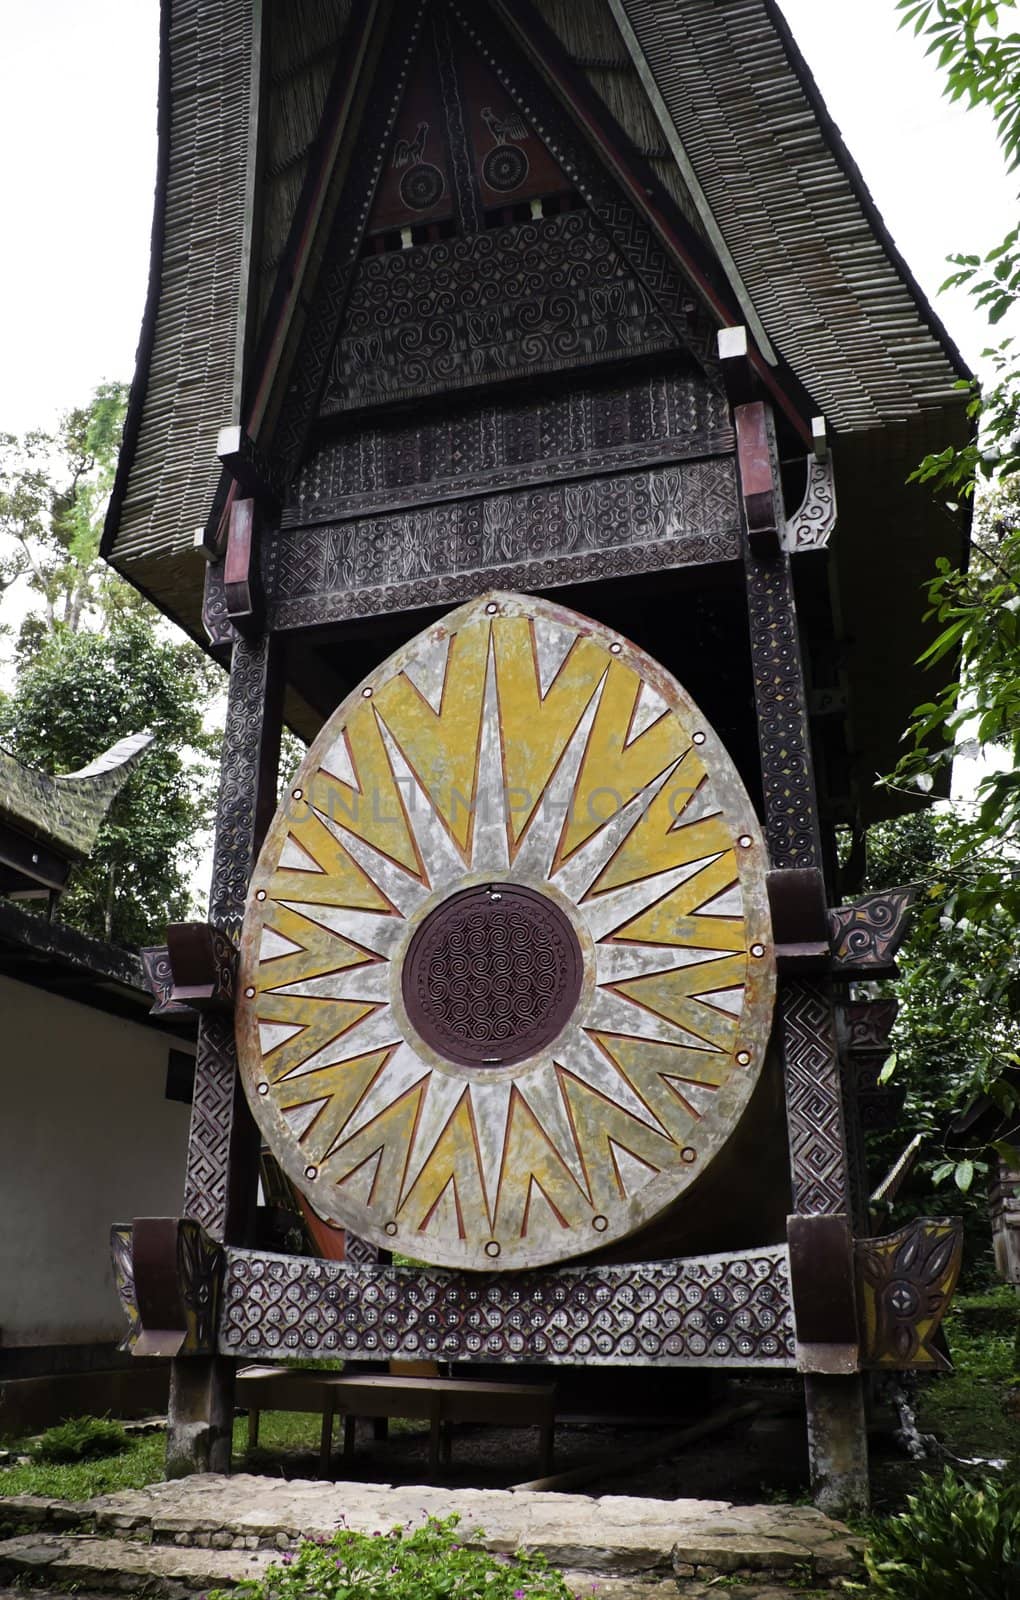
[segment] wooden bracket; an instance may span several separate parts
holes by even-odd
[[[830,910],[828,914],[833,976],[872,978],[895,976],[897,970],[894,958],[908,931],[914,906],[921,892],[919,885],[909,885],[875,893],[850,905]]]
[[[751,550],[755,556],[773,556],[780,550],[780,536],[776,508],[778,488],[774,478],[766,408],[763,402],[757,401],[734,407],[738,465],[745,516]]]
[[[168,947],[164,945],[160,947],[149,947],[140,949],[139,954],[142,963],[145,986],[153,998],[154,1002],[148,1015],[158,1017],[173,1014],[194,1013],[191,1005],[175,999],[173,995],[174,983]]]
[[[168,925],[167,948],[171,979],[169,999],[174,1003],[200,1011],[232,1012],[234,1007],[238,951],[226,933],[206,923],[191,922]]]
[[[963,1250],[963,1224],[957,1219],[920,1219],[885,1237],[857,1240],[855,1247],[856,1271],[862,1333],[862,1361],[865,1366],[882,1370],[922,1369],[947,1371],[951,1365],[937,1342],[940,1325],[951,1299],[959,1275]]]
[[[214,1352],[223,1264],[223,1250],[193,1218],[136,1218],[130,1231],[120,1224],[110,1231],[116,1286],[130,1326],[125,1346],[133,1355],[170,1357]]]
[[[851,1374],[859,1369],[859,1338],[854,1276],[853,1240],[848,1216],[838,1215],[790,1215],[787,1220],[792,1295],[797,1331],[797,1365],[799,1371],[835,1375]]]
[[[217,443],[217,457],[234,480],[242,497],[252,498],[267,510],[276,511],[282,506],[285,498],[282,469],[249,435],[241,425],[231,425],[220,430]]]
[[[815,868],[786,868],[771,870],[766,877],[776,950],[777,970],[782,974],[803,975],[808,973],[829,971],[830,959],[829,927],[824,882],[821,872]]]

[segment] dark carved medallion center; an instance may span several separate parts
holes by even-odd
[[[428,1045],[445,1058],[460,1065],[505,1066],[521,1061],[545,1048],[566,1024],[580,996],[583,974],[581,948],[566,916],[550,899],[521,885],[501,883],[473,887],[447,899],[426,918],[410,943],[402,972],[403,995],[409,1018]]]

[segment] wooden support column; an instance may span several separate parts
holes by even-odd
[[[733,410],[744,517],[744,561],[766,830],[772,869],[821,869],[822,855],[805,688],[790,559],[778,533],[784,522],[773,416],[769,404],[754,397],[743,330],[729,329],[720,336],[720,351]],[[779,1036],[783,1057],[794,1214],[802,1216],[849,1216],[850,1180],[831,980],[821,974],[782,977],[779,990]],[[869,1502],[865,1417],[861,1376],[808,1373],[805,1377],[809,1461],[814,1499],[821,1509],[838,1514],[863,1511]]]
[[[282,712],[282,679],[277,663],[278,646],[271,637],[236,638],[233,647],[216,819],[209,921],[238,942],[251,870],[275,809]],[[253,1243],[259,1140],[238,1078],[233,1018],[208,1012],[200,1018],[184,1203],[184,1215],[196,1218],[216,1241],[229,1244]],[[167,1476],[230,1471],[235,1362],[216,1356],[176,1358],[172,1365],[167,1454]]]

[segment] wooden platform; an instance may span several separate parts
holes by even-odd
[[[553,1465],[555,1414],[555,1388],[551,1385],[531,1385],[384,1374],[347,1375],[319,1370],[252,1367],[239,1371],[236,1390],[237,1403],[249,1410],[248,1447],[258,1444],[259,1417],[264,1409],[322,1413],[320,1468],[324,1477],[330,1472],[334,1421],[338,1414],[344,1417],[344,1460],[353,1457],[357,1419],[416,1418],[430,1422],[430,1471],[450,1462],[453,1424],[462,1423],[539,1427],[541,1472],[548,1475]]]

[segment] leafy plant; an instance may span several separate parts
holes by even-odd
[[[947,1467],[941,1478],[926,1478],[918,1494],[908,1497],[907,1510],[883,1523],[874,1533],[866,1554],[866,1564],[876,1594],[892,1600],[1020,1600],[1020,1484],[1002,1484],[993,1479],[977,1484],[968,1483]]]
[[[243,1580],[230,1593],[211,1591],[206,1600],[338,1600],[570,1600],[570,1593],[561,1575],[541,1556],[518,1551],[513,1557],[499,1556],[457,1539],[457,1516],[441,1519],[429,1518],[421,1528],[410,1531],[398,1527],[387,1533],[364,1534],[345,1529],[328,1539],[303,1542],[294,1554],[287,1553],[259,1579]]]
[[[72,1463],[117,1455],[126,1450],[131,1442],[120,1423],[107,1418],[81,1416],[64,1422],[47,1430],[39,1439],[33,1452],[36,1459],[50,1463]]]

